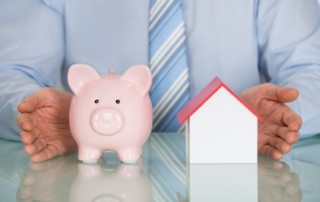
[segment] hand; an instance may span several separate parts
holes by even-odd
[[[269,156],[275,159],[280,159],[282,156],[290,151],[291,145],[298,141],[299,137],[299,130],[302,122],[300,116],[291,110],[285,103],[293,101],[298,98],[298,91],[292,88],[279,87],[269,83],[265,83],[245,90],[240,96],[244,101],[264,119],[264,121],[258,123],[258,152]]]
[[[25,144],[24,149],[30,156],[31,161],[38,162],[52,158],[58,155],[62,155],[72,151],[76,150],[77,146],[71,134],[69,127],[69,111],[72,95],[50,88],[45,88],[28,97],[18,105],[18,110],[20,113],[17,118],[17,124],[22,130],[20,134],[22,142]]]

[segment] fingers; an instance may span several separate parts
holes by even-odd
[[[19,128],[26,131],[32,131],[33,127],[33,120],[31,114],[27,113],[22,113],[17,116],[16,123]]]
[[[22,142],[27,145],[30,144],[31,144],[36,140],[37,136],[37,134],[36,136],[33,132],[25,131],[21,131],[20,136]]]
[[[258,151],[261,155],[262,154],[269,156],[274,159],[278,160],[279,159],[285,154],[289,152],[291,148],[291,144],[289,144],[281,138],[280,138],[276,136],[272,136],[264,134],[262,134],[259,138]]]
[[[299,131],[299,130],[301,126],[302,120],[300,116],[291,110],[292,109],[287,108],[287,109],[283,114],[282,122],[286,125],[287,125],[290,131]]]
[[[38,153],[46,149],[47,145],[47,143],[45,139],[41,138],[40,139],[36,129],[36,128],[33,127],[34,124],[32,120],[32,115],[29,113],[22,113],[18,115],[16,122],[18,127],[22,129],[21,133],[20,134],[21,141],[25,144],[24,148],[25,152],[31,155],[31,160],[34,158],[37,160]],[[35,156],[37,157],[33,157],[34,156]]]
[[[30,156],[30,160],[33,162],[40,162],[54,157],[58,155],[58,149],[53,145],[48,145],[46,141],[42,138],[39,138],[35,135],[30,132],[22,132],[21,137],[23,141],[25,144],[24,148],[25,152],[29,154]]]
[[[289,152],[291,148],[291,145],[287,143],[287,142],[280,138],[276,137],[270,137],[268,141],[269,145],[278,150],[281,154],[285,154]]]
[[[53,147],[55,146],[48,146],[45,140],[41,138],[37,138],[32,144],[29,144],[25,145],[24,149],[26,152],[26,153],[30,154],[30,160],[33,162],[40,162],[54,157],[58,155],[58,150]]]
[[[32,162],[39,162],[47,160],[52,158],[58,155],[58,150],[53,147],[49,146],[46,149],[32,155],[31,154],[31,158],[30,158]]]
[[[298,141],[299,139],[299,132],[291,131],[287,127],[283,126],[284,127],[279,127],[275,130],[275,134],[267,134],[263,133],[259,134],[259,139],[258,137],[259,143],[258,152],[265,155],[269,156],[274,159],[278,160],[279,159],[285,154],[289,152],[291,148],[291,145]]]
[[[258,149],[258,152],[261,154],[269,156],[274,159],[277,160],[279,160],[283,155],[282,153],[273,147],[269,145],[264,145]]]
[[[278,128],[275,133],[275,136],[277,136],[285,141],[290,145],[296,143],[299,139],[299,130],[301,126],[302,121],[301,117],[288,108],[287,108],[283,111],[282,116],[280,122],[282,122],[282,125],[279,125]]]
[[[46,141],[42,138],[38,138],[31,144],[26,144],[24,148],[24,149],[27,153],[31,155],[39,152],[45,149],[47,145]]]
[[[292,144],[296,143],[299,139],[299,133],[298,131],[294,132],[296,131],[292,131],[287,127],[279,127],[278,130],[278,134],[277,136],[284,140],[286,142],[291,145]]]

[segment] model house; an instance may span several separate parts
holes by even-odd
[[[181,124],[187,122],[187,157],[190,163],[257,163],[257,145],[258,121],[264,121],[261,117],[248,106],[227,86],[217,77],[216,77],[185,106],[177,115]]]

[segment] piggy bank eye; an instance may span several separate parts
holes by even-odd
[[[120,100],[118,98],[116,101],[117,104],[120,104]]]
[[[97,103],[95,104],[99,103],[99,101],[97,98],[95,101],[94,99],[94,103]]]

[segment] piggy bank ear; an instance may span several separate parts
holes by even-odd
[[[96,79],[100,78],[99,74],[90,66],[86,64],[75,64],[71,66],[68,71],[68,83],[70,88],[73,92],[73,93],[77,95],[86,84],[91,81]]]
[[[129,80],[138,86],[138,88],[142,91],[143,95],[146,95],[149,91],[151,87],[152,83],[152,76],[150,71],[148,67],[144,65],[136,65],[131,67],[123,74],[122,78],[128,79]]]

